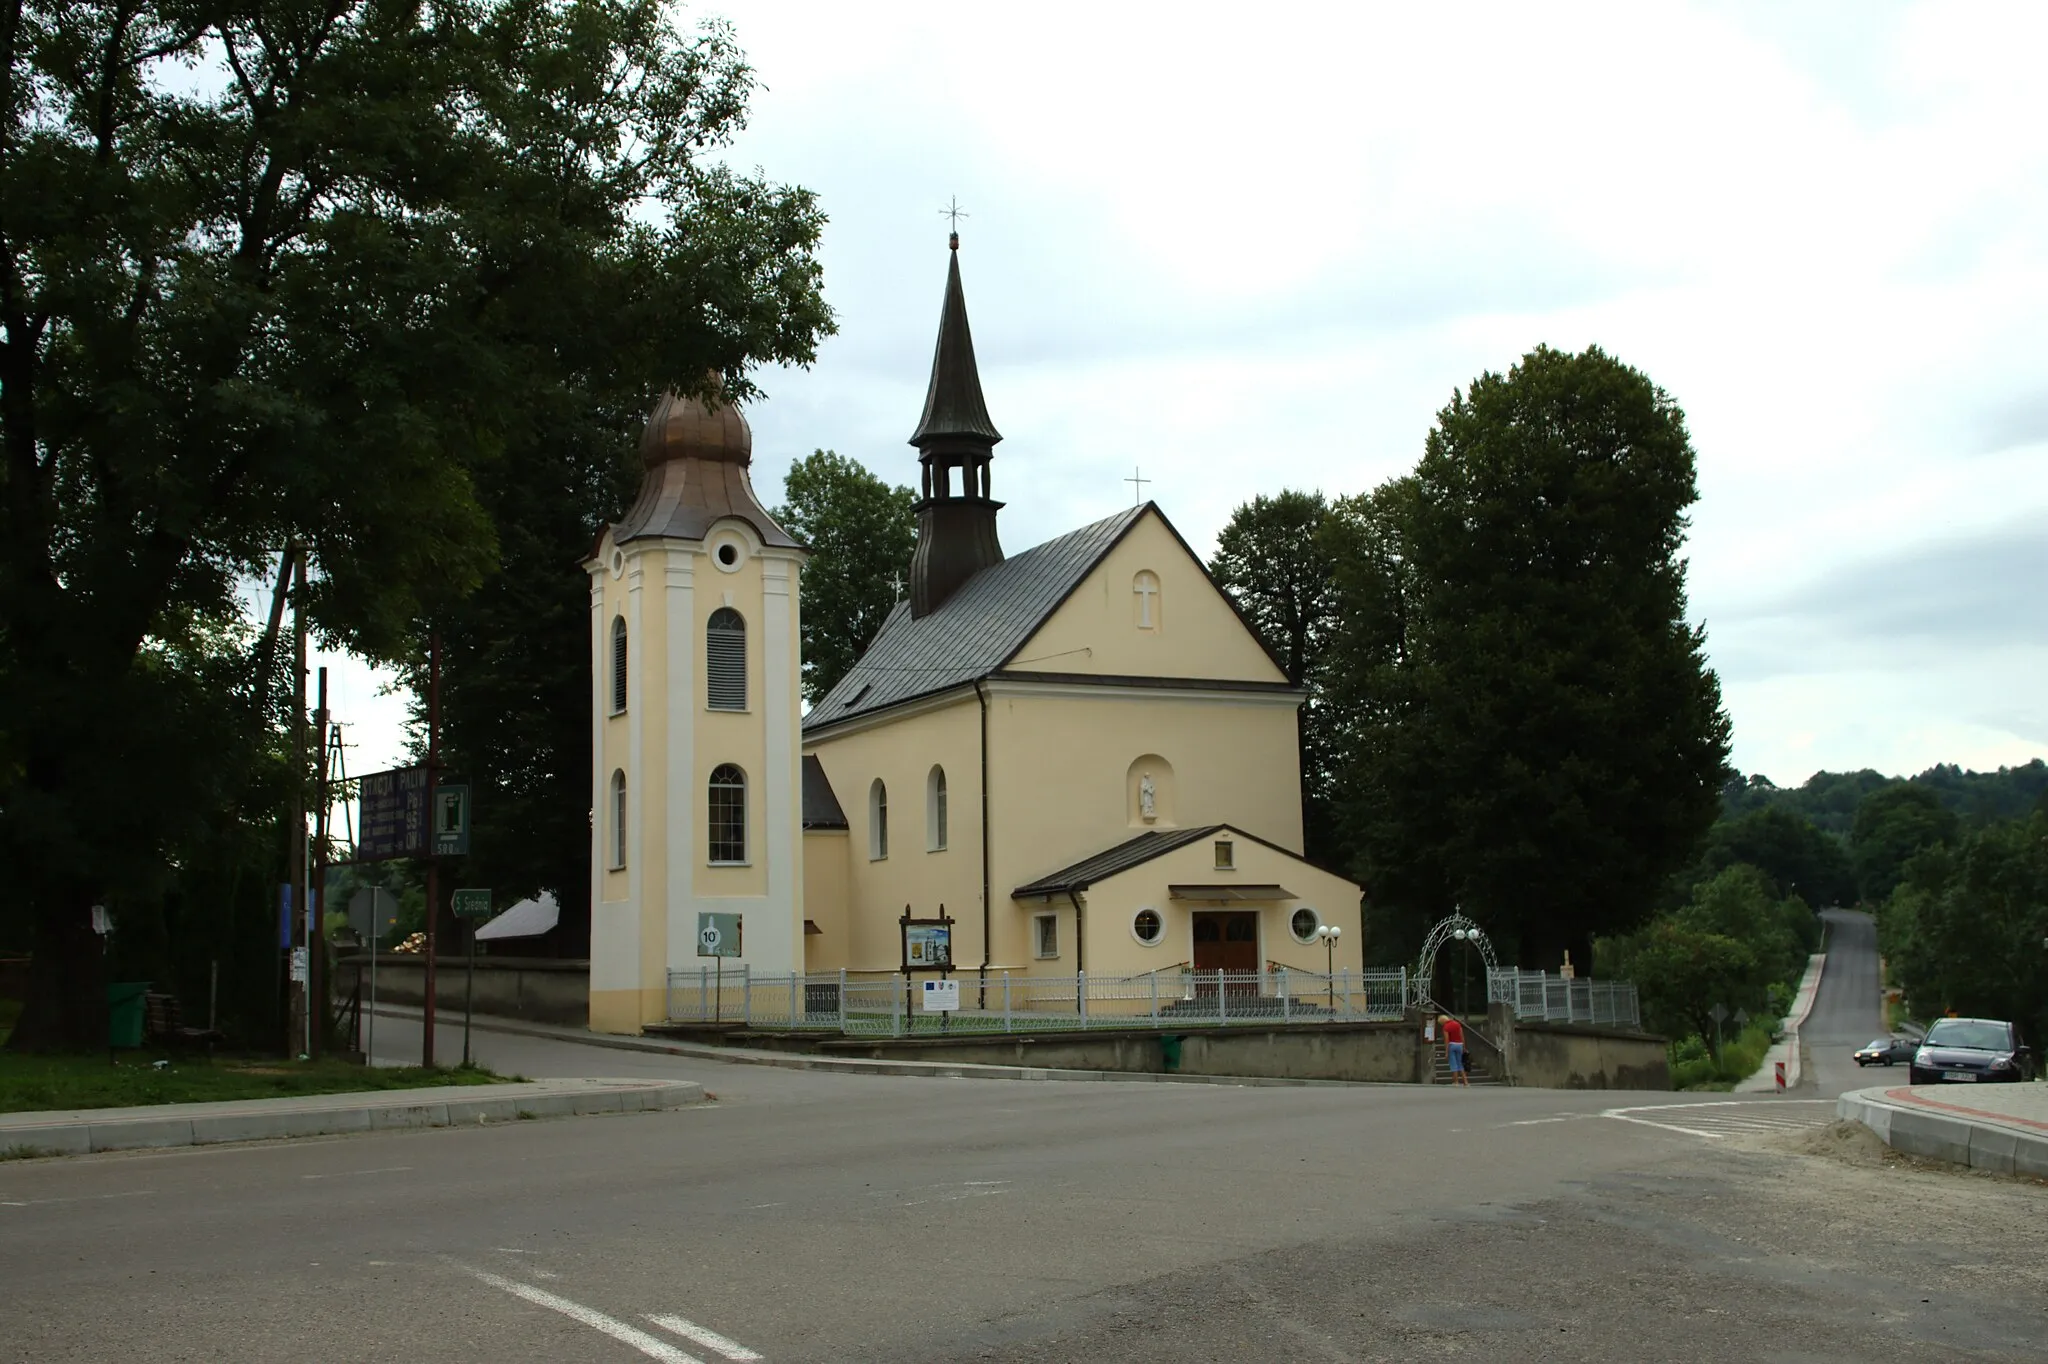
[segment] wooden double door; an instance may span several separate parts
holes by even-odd
[[[1251,973],[1260,970],[1258,920],[1257,911],[1198,911],[1193,914],[1193,968],[1198,974],[1218,971]]]

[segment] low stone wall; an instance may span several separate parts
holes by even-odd
[[[476,960],[473,1009],[477,1014],[587,1027],[588,1019],[589,971],[587,960],[527,958],[494,958],[479,956]],[[378,955],[376,979],[378,1002],[419,1006],[424,1003],[424,959],[418,954],[383,953]],[[452,1010],[458,1017],[464,1005],[467,958],[446,956],[437,957],[436,987],[437,1009],[445,1014]],[[369,955],[359,954],[341,958],[334,973],[335,993],[345,996],[355,990],[360,967],[363,1003],[369,1005]]]
[[[1178,1039],[1180,1055],[1177,1072],[1200,1075],[1403,1083],[1419,1082],[1427,1074],[1429,1051],[1420,1041],[1420,1028],[1397,1022],[1116,1032],[1025,1034],[947,1038],[788,1040],[807,1051],[881,1059],[1031,1066],[1058,1069],[1159,1073],[1167,1070],[1167,1039]],[[762,1045],[766,1038],[747,1038],[745,1045]],[[726,1040],[740,1042],[738,1034],[726,1034]]]
[[[1585,1025],[1515,1021],[1502,1040],[1517,1086],[1573,1089],[1670,1090],[1667,1040],[1660,1036]]]

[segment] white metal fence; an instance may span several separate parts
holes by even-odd
[[[1577,1023],[1635,1028],[1641,1026],[1636,986],[1629,982],[1573,978],[1537,971],[1502,969],[1489,973],[1489,1002],[1507,1004],[1521,1020]]]
[[[1324,974],[1276,969],[1248,972],[1163,972],[1132,976],[1081,974],[1053,977],[1003,972],[956,974],[960,1007],[952,1012],[926,1011],[922,976],[907,985],[903,976],[853,973],[761,975],[741,967],[719,974],[710,968],[669,972],[667,988],[668,1018],[679,1023],[729,1023],[777,1029],[817,1029],[855,1035],[953,1034],[1380,1020],[1401,1019],[1414,1000],[1408,971],[1400,969]]]

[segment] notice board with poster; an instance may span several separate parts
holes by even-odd
[[[949,972],[953,965],[951,936],[955,921],[945,914],[941,905],[939,917],[923,919],[911,917],[907,908],[899,922],[902,938],[902,969],[905,974],[920,971]]]

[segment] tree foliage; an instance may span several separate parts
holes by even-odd
[[[806,360],[830,317],[818,295],[812,196],[702,161],[741,124],[753,79],[724,27],[681,36],[653,0],[451,0],[447,3],[258,0],[229,11],[129,0],[8,0],[0,111],[0,719],[0,849],[38,957],[37,986],[12,1045],[89,1043],[103,1019],[88,906],[109,901],[124,927],[162,910],[173,869],[192,865],[193,822],[213,818],[216,844],[253,808],[269,677],[237,631],[239,582],[264,574],[287,542],[308,545],[315,572],[306,604],[324,637],[374,658],[408,658],[419,630],[498,568],[499,530],[478,485],[502,459],[569,429],[626,438],[625,393],[635,412],[658,387],[698,385],[713,368],[744,399],[748,363]]]
[[[804,692],[809,701],[818,701],[846,674],[883,625],[900,595],[898,585],[907,571],[916,541],[915,495],[908,486],[890,485],[853,460],[822,449],[792,467],[785,479],[785,503],[773,511],[777,520],[812,551],[802,573],[803,610],[801,618]]]
[[[1337,617],[1331,548],[1324,531],[1330,507],[1322,494],[1289,490],[1239,506],[1221,533],[1209,570],[1279,660],[1289,683],[1308,692],[1297,716],[1306,851],[1312,859],[1328,860],[1336,854],[1325,660]]]
[[[1857,809],[1848,842],[1862,898],[1875,905],[1886,901],[1897,886],[1910,859],[1926,849],[1953,843],[1959,831],[1955,814],[1943,806],[1935,792],[1920,786],[1902,783],[1889,786],[1866,798]]]
[[[1844,841],[1821,831],[1812,821],[1775,807],[1765,807],[1732,819],[1722,818],[1709,832],[1705,851],[1691,878],[1695,882],[1735,864],[1745,864],[1759,869],[1772,880],[1774,891],[1781,896],[1797,895],[1812,906],[1854,905],[1859,890]]]
[[[1910,859],[1879,917],[1880,937],[1893,972],[1913,1010],[1925,1017],[1947,1012],[2019,1021],[2038,1048],[2048,1035],[2048,973],[2043,942],[2048,940],[2048,812],[2037,812],[2024,819],[1997,822],[1962,837],[1954,846],[1932,843]]]
[[[1704,632],[1686,622],[1684,535],[1696,492],[1693,454],[1679,407],[1640,373],[1594,349],[1574,355],[1539,347],[1506,375],[1484,374],[1440,412],[1412,480],[1338,509],[1354,525],[1333,532],[1348,558],[1338,568],[1342,641],[1332,666],[1385,687],[1341,722],[1348,745],[1343,816],[1370,893],[1394,898],[1388,912],[1411,926],[1456,902],[1517,948],[1524,963],[1556,968],[1565,949],[1586,961],[1592,934],[1628,930],[1648,915],[1666,878],[1693,859],[1717,812],[1730,734],[1715,675],[1704,662]]]

